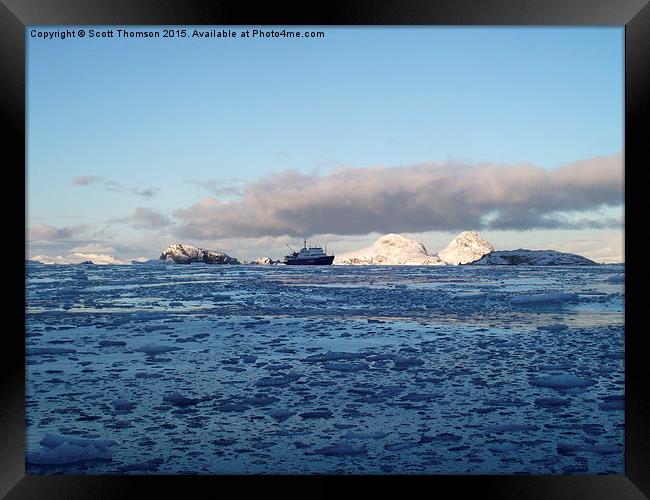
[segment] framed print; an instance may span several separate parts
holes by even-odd
[[[534,2],[464,2],[373,6],[359,1],[309,12],[268,6],[252,11],[225,2],[90,3],[3,2],[4,93],[9,147],[16,148],[18,173],[6,176],[25,194],[24,252],[9,250],[26,294],[13,294],[9,309],[19,322],[8,337],[3,388],[3,492],[9,497],[124,495],[131,485],[142,483],[184,490],[196,481],[238,481],[255,486],[276,481],[362,481],[372,487],[396,479],[479,489],[494,497],[641,498],[648,493],[647,393],[642,330],[634,327],[640,294],[637,249],[629,237],[641,212],[638,193],[647,97],[649,7],[641,0],[609,5],[567,1],[560,9]]]

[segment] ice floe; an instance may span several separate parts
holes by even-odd
[[[443,266],[361,267],[331,266],[319,270],[274,266],[141,265],[125,266],[49,266],[30,263],[27,269],[26,388],[26,465],[29,474],[270,473],[492,473],[623,473],[624,416],[624,288],[607,279],[624,273],[622,266],[539,267],[515,266]],[[517,305],[518,297],[527,297],[528,305]]]
[[[47,434],[41,441],[41,445],[46,449],[33,452],[26,453],[26,461],[28,464],[41,465],[53,465],[70,464],[100,460],[111,460],[112,456],[112,452],[111,447],[117,443],[112,440],[84,438],[51,434]]]

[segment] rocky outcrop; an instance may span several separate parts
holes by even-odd
[[[281,261],[272,260],[271,258],[267,257],[261,257],[256,260],[252,262],[252,264],[259,265],[273,265],[281,263],[279,262]]]
[[[531,250],[520,249],[508,251],[495,251],[470,264],[473,265],[527,265],[531,266],[578,265],[596,265],[597,263],[579,255],[551,250]]]
[[[241,264],[237,259],[224,253],[211,250],[207,250],[185,244],[173,244],[164,249],[159,260],[181,264],[189,264],[193,262],[200,262],[210,264]]]

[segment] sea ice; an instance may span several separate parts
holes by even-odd
[[[157,355],[173,351],[180,350],[180,347],[160,345],[150,343],[136,349],[135,350],[146,354],[153,357]]]
[[[72,354],[77,352],[76,349],[68,348],[46,347],[41,348],[31,347],[26,348],[26,356],[49,355],[55,355]]]
[[[556,398],[540,398],[533,401],[536,406],[547,408],[556,408],[566,406],[570,404],[570,400],[566,399]]]
[[[366,449],[362,446],[358,446],[346,443],[341,444],[336,444],[314,450],[313,454],[314,453],[326,456],[332,456],[336,457],[343,456],[353,456],[362,455],[367,453]]]
[[[100,439],[83,438],[51,434],[47,434],[41,441],[41,445],[47,449],[36,452],[30,452],[26,453],[26,462],[31,464],[44,465],[71,464],[81,462],[100,460],[109,460],[113,457],[110,447],[118,443],[112,440]]]
[[[40,444],[46,447],[51,448],[57,447],[66,442],[70,444],[83,447],[91,445],[101,449],[107,448],[116,444],[117,444],[114,440],[95,438],[82,438],[74,436],[67,436],[55,434],[48,434],[40,441]]]
[[[344,372],[355,372],[368,369],[369,365],[366,363],[342,363],[326,363],[322,365],[324,369],[328,370]]]
[[[388,443],[384,445],[384,449],[388,451],[401,451],[413,448],[420,446],[421,442],[409,441],[394,443]]]
[[[580,452],[586,452],[601,455],[607,455],[617,453],[620,451],[618,447],[611,445],[580,444],[574,444],[561,442],[557,444],[557,452],[561,455],[573,455]]]
[[[577,376],[572,374],[562,374],[541,378],[537,378],[531,381],[532,385],[543,387],[556,388],[561,389],[586,387],[595,384],[595,381]]]
[[[535,425],[527,424],[498,424],[496,425],[490,425],[486,426],[487,430],[495,432],[522,432],[535,431],[539,429],[539,426]]]
[[[300,413],[299,416],[303,418],[304,419],[316,419],[323,418],[328,419],[333,417],[333,414],[328,410],[324,410],[320,411],[316,411]]]
[[[111,404],[117,412],[118,411],[128,411],[133,409],[137,406],[137,402],[130,401],[123,399],[118,399],[113,401],[112,400]]]
[[[99,343],[99,347],[103,348],[110,347],[122,347],[127,345],[128,344],[124,341],[100,341]]]
[[[269,410],[268,415],[276,420],[281,422],[285,420],[294,415],[295,415],[295,412],[285,409],[274,409],[270,411]]]
[[[176,391],[170,393],[163,396],[163,401],[178,407],[184,407],[194,405],[196,404],[201,400],[197,399],[188,398]]]
[[[553,323],[551,324],[539,326],[536,328],[539,330],[553,332],[563,331],[569,329],[568,325],[561,323]]]
[[[495,444],[488,446],[488,450],[497,453],[504,453],[521,450],[524,446],[520,443],[498,443],[500,444]]]
[[[511,304],[516,305],[534,305],[544,303],[552,303],[571,302],[579,300],[579,295],[575,293],[544,293],[542,294],[536,294],[515,296],[511,300]]]
[[[393,368],[397,370],[405,370],[415,366],[419,366],[424,365],[424,361],[422,359],[415,357],[406,357],[398,356],[393,359],[394,364]]]
[[[308,356],[302,360],[308,362],[324,362],[331,361],[352,360],[357,359],[364,358],[363,354],[347,352],[332,352],[330,351],[324,354],[317,354]]]
[[[451,296],[455,300],[473,300],[480,299],[485,297],[485,293],[462,293],[458,294],[455,294]]]
[[[389,435],[389,432],[377,431],[362,431],[352,432],[352,431],[343,435],[343,439],[372,440],[383,439]]]
[[[304,303],[309,304],[321,305],[327,303],[327,299],[326,298],[314,297],[305,297],[300,300]]]
[[[293,374],[285,374],[277,376],[265,377],[258,380],[255,385],[259,387],[282,387],[286,386],[299,379],[299,375]]]
[[[542,473],[622,473],[624,436],[624,289],[607,281],[619,267],[428,266],[374,267],[327,266],[322,269],[294,269],[290,266],[192,266],[89,266],[83,269],[87,280],[66,266],[28,266],[26,389],[27,473],[77,474],[162,473],[254,474],[331,473]],[[78,294],[58,295],[55,284],[76,289]],[[55,432],[69,437],[48,436],[42,446],[32,440]],[[315,296],[328,300],[326,305],[301,301]],[[98,436],[114,438],[120,445],[106,446]],[[579,307],[561,308],[579,295]],[[517,297],[526,298],[530,307],[517,306]],[[168,308],[170,302],[183,303],[184,308]]]
[[[41,465],[48,465],[69,464],[87,461],[102,460],[110,460],[112,456],[111,450],[106,448],[99,448],[93,445],[80,446],[65,442],[58,446],[43,451],[35,452],[26,452],[26,462],[30,464]]]

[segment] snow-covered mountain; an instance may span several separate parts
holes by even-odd
[[[519,265],[542,266],[565,265],[594,265],[597,263],[579,255],[551,250],[531,250],[520,249],[508,251],[495,251],[471,263],[471,265]]]
[[[185,244],[172,244],[162,251],[160,259],[169,263],[188,264],[192,262],[200,262],[212,264],[240,264],[237,259],[224,253],[211,250],[207,250],[189,245]]]
[[[488,242],[479,236],[479,234],[473,231],[463,231],[451,241],[447,247],[437,254],[446,264],[466,264],[475,261],[488,254],[495,251],[493,246]]]
[[[594,261],[578,255],[551,250],[527,250],[523,249],[503,251],[495,251],[494,247],[477,233],[473,231],[464,231],[454,238],[447,247],[435,255],[429,254],[423,244],[393,233],[382,236],[372,246],[358,250],[340,254],[335,257],[334,264],[345,265],[442,265],[449,264],[456,265],[460,264],[483,265],[525,265],[542,266],[565,265],[595,265]]]
[[[340,254],[336,256],[333,263],[336,265],[444,265],[444,263],[438,256],[429,254],[423,244],[396,234],[390,233],[379,238],[372,246],[358,250]]]

